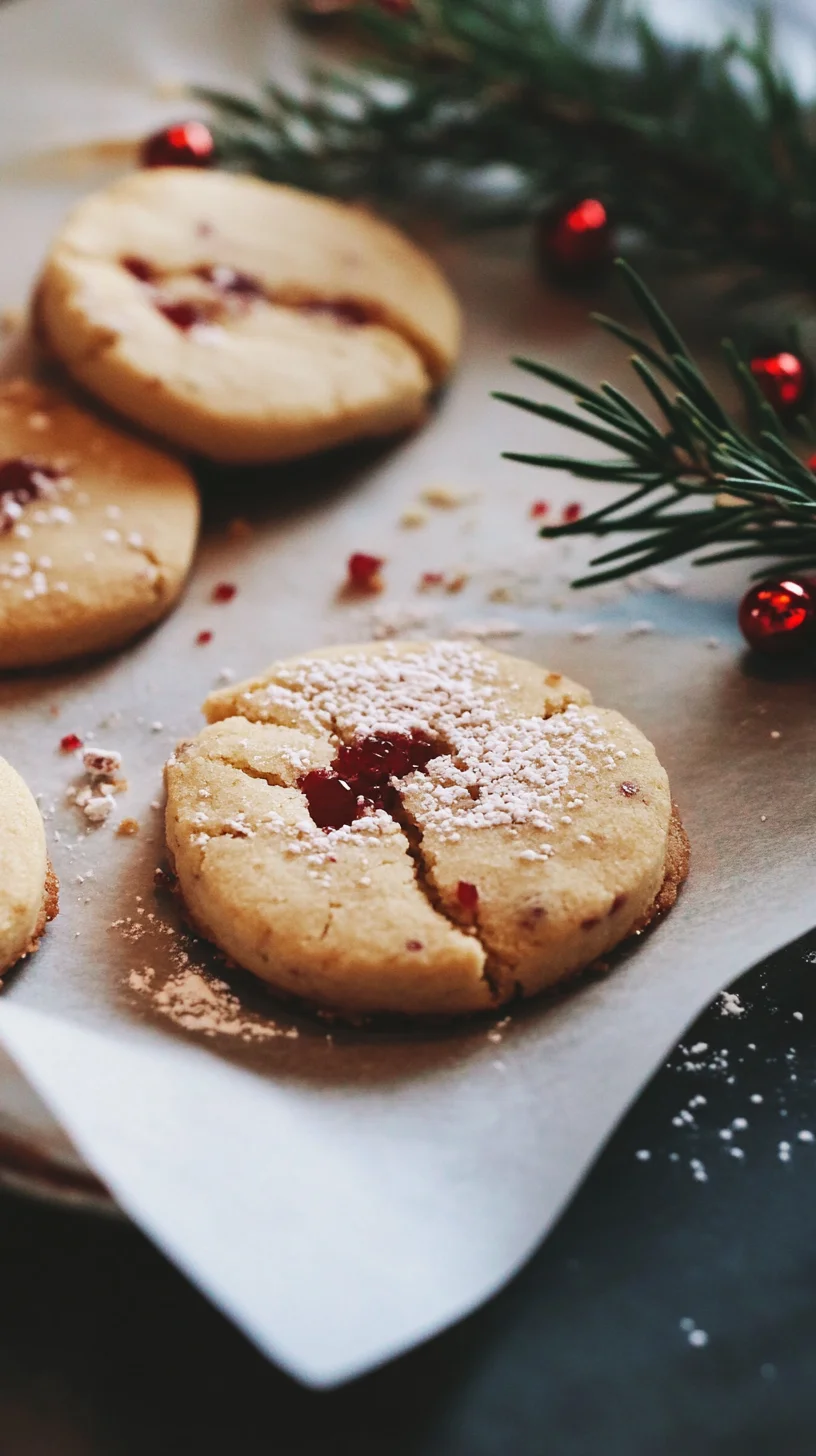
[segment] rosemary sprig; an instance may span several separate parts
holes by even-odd
[[[552,367],[526,359],[514,360],[520,368],[568,393],[581,413],[500,391],[495,397],[596,441],[616,453],[608,460],[506,451],[505,458],[537,466],[568,471],[575,477],[630,487],[624,497],[571,523],[541,529],[543,537],[629,533],[635,538],[593,558],[591,572],[572,583],[576,586],[598,585],[703,549],[694,559],[695,566],[743,558],[773,558],[789,570],[816,570],[816,476],[788,445],[781,420],[761,394],[749,370],[729,343],[724,344],[726,358],[745,405],[746,429],[741,428],[723,409],[677,332],[637,274],[621,259],[617,264],[657,342],[657,347],[611,320],[596,314],[597,323],[636,351],[630,363],[663,418],[659,426],[619,390],[605,383],[596,390]],[[755,575],[767,574],[767,562]]]
[[[678,260],[746,265],[761,292],[816,282],[816,137],[812,99],[801,99],[775,56],[769,16],[759,12],[754,36],[728,35],[714,46],[669,43],[624,0],[586,0],[577,21],[563,20],[551,0],[417,0],[401,14],[370,1],[353,6],[349,23],[356,34],[374,45],[358,65],[315,74],[305,95],[270,83],[252,98],[203,89],[197,93],[210,104],[223,164],[318,191],[399,207],[432,205],[436,215],[446,208],[459,222],[502,223],[534,217],[554,199],[591,195],[602,198],[621,227],[632,229]]]

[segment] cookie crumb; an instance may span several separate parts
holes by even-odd
[[[119,837],[129,837],[138,834],[140,829],[139,822],[133,818],[124,818],[117,827],[116,834]]]
[[[415,529],[425,525],[428,519],[427,512],[419,507],[407,509],[402,514],[399,521],[400,526],[405,529]]]
[[[103,779],[114,779],[118,774],[121,768],[122,758],[120,753],[114,750],[92,749],[86,749],[83,755],[83,765],[86,773],[92,781]]]
[[[468,499],[467,495],[442,485],[428,487],[422,491],[421,498],[425,504],[437,509],[450,510],[461,507]]]

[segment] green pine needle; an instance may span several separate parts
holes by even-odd
[[[724,346],[745,403],[750,432],[743,431],[724,411],[674,329],[641,279],[624,261],[617,262],[637,304],[661,344],[663,353],[612,321],[600,318],[600,325],[637,351],[629,362],[664,417],[659,429],[620,391],[605,383],[597,390],[549,366],[518,358],[519,367],[564,391],[593,419],[516,395],[497,392],[494,397],[592,439],[618,452],[611,460],[597,461],[551,454],[506,453],[505,459],[568,472],[578,478],[637,486],[621,499],[569,524],[542,528],[545,538],[629,533],[634,539],[593,558],[592,571],[573,583],[577,587],[601,584],[688,554],[696,566],[760,556],[767,561],[754,575],[767,575],[769,557],[780,567],[816,570],[816,478],[785,442],[781,422],[757,389],[753,376],[730,344]],[[658,384],[645,359],[673,384],[673,396]],[[716,545],[717,550],[698,557],[699,550]],[[698,508],[701,496],[710,499],[707,508]]]
[[[758,14],[754,36],[728,35],[716,45],[669,43],[624,0],[587,0],[577,21],[563,20],[553,0],[417,0],[401,14],[369,0],[354,6],[346,23],[365,46],[358,64],[314,73],[304,94],[269,84],[252,97],[202,89],[196,93],[209,104],[223,165],[328,194],[369,199],[385,208],[429,207],[464,224],[503,224],[537,216],[550,202],[569,196],[596,196],[606,202],[617,222],[681,262],[737,265],[766,292],[816,283],[816,139],[813,98],[799,98],[776,57],[768,14]],[[650,321],[669,356],[685,354],[669,322],[657,311]]]

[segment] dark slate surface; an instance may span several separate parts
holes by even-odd
[[[724,1016],[720,1003],[703,1015],[633,1108],[547,1243],[510,1287],[477,1314],[421,1349],[337,1392],[304,1391],[269,1365],[131,1227],[51,1210],[8,1197],[0,1201],[0,1456],[161,1456],[165,1453],[272,1453],[277,1456],[683,1456],[778,1456],[816,1451],[816,1140],[816,1016],[816,939],[816,932],[746,975],[735,987],[745,1011]]]

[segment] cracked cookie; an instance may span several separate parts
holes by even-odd
[[[58,914],[58,883],[47,856],[45,832],[40,812],[27,786],[8,762],[0,758],[0,976],[24,956],[36,950],[47,923]]]
[[[22,379],[0,385],[0,669],[48,664],[120,646],[166,614],[180,593],[192,559],[198,528],[198,496],[190,474],[179,462],[101,422],[69,401],[64,395]]]
[[[44,343],[82,384],[130,419],[183,448],[222,462],[243,463],[291,459],[359,438],[392,434],[422,422],[430,392],[448,375],[458,352],[460,323],[457,301],[433,262],[401,233],[361,209],[246,176],[172,168],[140,172],[81,202],[58,233],[42,276],[36,306],[38,327]]]
[[[672,807],[667,777],[645,737],[618,713],[591,706],[588,692],[560,674],[490,650],[444,641],[329,649],[275,664],[258,678],[214,692],[203,707],[210,726],[179,747],[167,766],[167,842],[183,899],[194,926],[234,960],[285,993],[350,1016],[381,1013],[458,1014],[496,1006],[518,995],[531,995],[587,967],[672,903],[687,869],[687,841]]]

